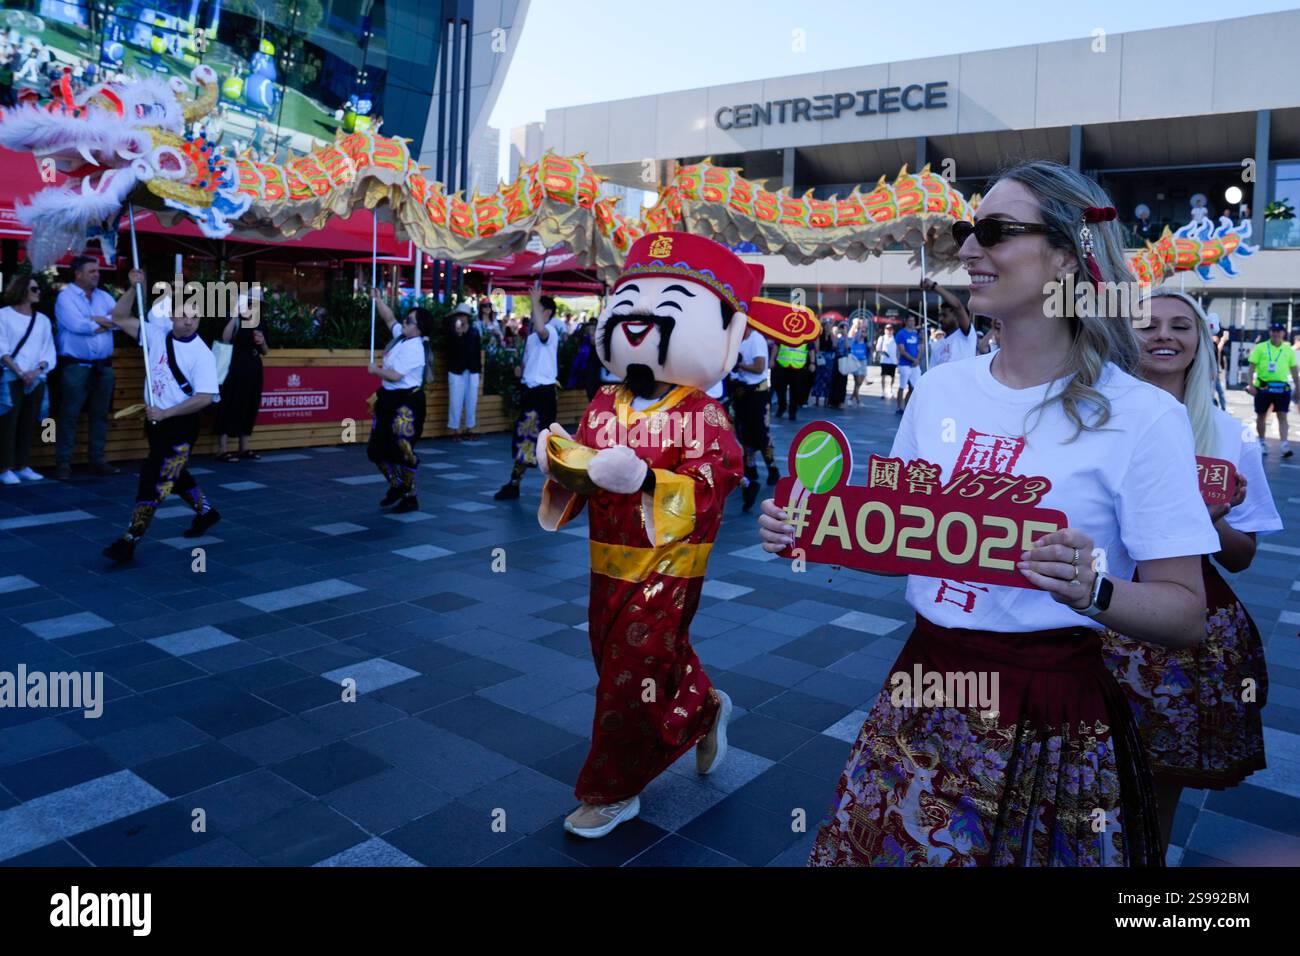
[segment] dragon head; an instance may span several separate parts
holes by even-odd
[[[69,177],[63,185],[45,189],[16,211],[21,222],[33,230],[28,252],[36,268],[45,268],[67,252],[82,252],[88,239],[99,238],[109,258],[114,244],[103,239],[115,235],[122,208],[138,185],[147,184],[151,193],[166,203],[169,186],[187,187],[208,172],[215,173],[216,160],[201,142],[197,148],[185,136],[186,124],[207,114],[217,102],[217,75],[210,67],[198,66],[191,74],[199,93],[187,99],[188,85],[178,77],[168,81],[156,77],[100,84],[75,97],[66,71],[52,100],[39,104],[30,103],[0,111],[0,146],[54,161],[55,167]],[[193,206],[200,197],[185,193],[178,198]],[[215,192],[219,176],[210,175]]]

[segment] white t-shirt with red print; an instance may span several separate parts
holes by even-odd
[[[1238,531],[1262,535],[1283,530],[1283,524],[1275,505],[1264,470],[1259,444],[1254,435],[1253,426],[1243,423],[1225,411],[1215,408],[1213,412],[1217,432],[1216,457],[1231,462],[1247,482],[1246,496],[1241,504],[1231,509],[1226,516],[1226,523]],[[1244,429],[1250,429],[1249,440],[1244,440]]]
[[[1074,427],[1058,402],[1040,413],[1032,410],[1050,393],[1057,394],[1066,380],[1015,390],[996,380],[990,369],[994,354],[940,365],[922,378],[906,408],[890,454],[906,462],[917,457],[941,466],[945,481],[958,470],[979,469],[1050,479],[1052,487],[1035,506],[1064,512],[1071,527],[1087,533],[1104,553],[1107,573],[1116,579],[1131,580],[1137,561],[1216,552],[1220,545],[1197,486],[1193,435],[1185,410],[1172,396],[1107,364],[1097,388],[1111,404],[1111,418],[1104,430],[1084,431],[1071,443]],[[1006,632],[1021,632],[1102,624],[1059,603],[1045,590],[968,583],[910,575],[906,591],[908,601],[921,616],[940,626]]]
[[[219,400],[220,387],[218,383],[215,356],[197,333],[185,340],[173,338],[176,365],[192,388],[192,395],[186,395],[171,372],[165,341],[172,328],[172,322],[165,316],[142,323],[142,328],[147,337],[148,354],[152,384],[152,395],[147,382],[145,388],[145,401],[157,408],[169,409],[181,404],[194,395],[207,394],[214,396],[214,402]]]

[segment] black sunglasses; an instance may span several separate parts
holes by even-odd
[[[988,248],[996,245],[1008,238],[1019,235],[1032,234],[1050,234],[1053,228],[1043,223],[1025,223],[993,218],[985,218],[976,222],[958,221],[952,224],[951,233],[959,247],[972,233],[981,247]]]

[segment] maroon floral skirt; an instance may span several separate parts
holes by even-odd
[[[1261,637],[1247,610],[1207,558],[1203,562],[1207,609],[1206,635],[1202,644],[1192,648],[1173,649],[1136,641],[1108,629],[1103,636],[1104,657],[1132,707],[1156,782],[1173,785],[1219,790],[1236,786],[1252,773],[1266,767],[1261,711],[1267,699],[1268,679]]]
[[[1014,634],[940,627],[918,616],[916,625],[860,733],[843,772],[831,816],[822,824],[809,863],[824,866],[1163,866],[1163,858],[1151,781],[1130,708],[1102,659],[1098,632],[1084,627]],[[955,675],[947,700],[925,699],[916,707],[899,691],[898,674]],[[996,689],[993,707],[962,696],[982,675],[986,689]]]

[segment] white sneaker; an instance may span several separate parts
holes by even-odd
[[[0,474],[0,483],[7,485],[18,485],[21,481],[17,474],[16,474],[11,470],[7,470]]]
[[[569,832],[581,837],[593,839],[605,836],[621,823],[635,818],[639,814],[640,804],[638,795],[633,797],[607,805],[583,804],[565,819],[564,828]]]
[[[17,473],[19,478],[24,481],[34,482],[44,480],[44,476],[36,472],[29,467],[25,467]]]
[[[1259,442],[1260,451],[1262,456],[1268,456],[1268,447],[1267,443],[1265,439],[1260,439]]]
[[[1289,443],[1290,442],[1282,442],[1280,447],[1281,453],[1281,457],[1285,459],[1293,457],[1293,452]]]

